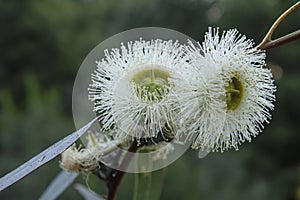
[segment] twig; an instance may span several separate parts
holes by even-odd
[[[117,191],[122,180],[125,174],[125,172],[123,171],[117,171],[115,175],[115,176],[111,177],[113,178],[107,182],[108,193],[107,200],[115,200],[116,198]],[[130,162],[132,158],[132,154],[128,153],[126,153],[121,165],[121,169],[126,169]],[[136,140],[135,139],[127,151],[132,152],[136,152],[138,148],[138,145]]]
[[[274,23],[269,30],[265,37],[262,41],[257,47],[259,49],[260,49],[264,50],[273,48],[292,41],[300,38],[300,30],[298,30],[294,32],[284,36],[277,39],[273,40],[271,38],[274,32],[280,23],[291,13],[298,7],[300,6],[300,1],[299,1],[296,3],[283,13]]]
[[[280,46],[280,45],[288,43],[295,40],[300,39],[300,29],[296,31],[286,35],[274,40],[271,40],[262,45],[257,47],[258,49],[265,50],[270,49],[274,47]]]

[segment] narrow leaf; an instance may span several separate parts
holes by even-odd
[[[49,185],[39,199],[40,200],[53,200],[55,199],[63,193],[74,181],[78,175],[78,173],[65,171],[66,170],[62,170],[54,179]]]
[[[87,131],[91,126],[98,118],[99,117],[97,117],[80,129],[67,136],[58,142],[49,147],[28,161],[17,168],[0,179],[0,191],[1,191],[13,184],[46,163],[53,159],[59,155],[69,147]]]
[[[106,200],[100,196],[92,191],[88,189],[84,186],[80,184],[75,184],[74,187],[84,198],[86,200]]]
[[[165,172],[164,169],[161,170],[143,173],[135,173],[134,185],[133,200],[141,200],[139,199],[148,200],[159,200],[162,190],[164,179]],[[140,166],[141,169],[151,169],[152,167],[153,161],[152,159],[148,159],[148,161],[143,165],[139,166],[138,164],[139,162],[137,158],[134,163],[137,170]]]
[[[133,200],[142,200],[140,199],[147,200],[159,200],[161,195],[165,175],[165,171],[166,170],[162,169],[154,172],[141,173],[137,173],[136,172],[135,177]]]

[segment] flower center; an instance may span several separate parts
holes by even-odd
[[[238,79],[239,78],[235,76],[230,79],[230,80],[227,87],[225,88],[226,90],[226,99],[227,109],[229,110],[233,110],[237,109],[237,108],[240,104],[243,96],[244,88],[242,82]]]
[[[141,71],[137,73],[133,76],[132,80],[137,86],[137,91],[138,95],[141,99],[153,101],[160,101],[169,91],[168,87],[169,89],[170,83],[169,85],[168,78],[171,76],[168,72],[158,68],[153,67],[155,68],[146,69]]]

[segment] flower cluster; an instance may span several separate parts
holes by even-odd
[[[271,117],[270,112],[274,107],[273,105],[275,88],[272,75],[269,69],[265,68],[265,53],[252,46],[253,42],[240,34],[235,30],[230,30],[220,35],[218,29],[209,28],[203,43],[195,44],[189,41],[187,45],[182,45],[177,41],[164,41],[159,39],[148,41],[142,39],[124,44],[120,47],[105,51],[105,58],[97,62],[97,68],[92,75],[92,82],[89,88],[89,99],[94,102],[94,110],[100,117],[101,131],[110,133],[115,138],[121,140],[125,138],[134,138],[139,141],[144,139],[154,141],[159,137],[164,142],[182,137],[193,140],[192,148],[204,151],[222,151],[233,147],[237,149],[242,142],[249,141],[262,131],[264,122],[269,122]]]

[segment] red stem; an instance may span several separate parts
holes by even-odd
[[[125,172],[123,171],[117,171],[115,175],[112,179],[107,182],[108,194],[107,200],[116,200],[116,197],[118,189],[123,178],[125,174]],[[128,153],[127,153],[124,158],[121,165],[121,169],[126,169],[128,166],[132,158],[132,154]],[[127,151],[132,152],[136,152],[138,148],[137,142],[135,139]]]
[[[272,48],[277,47],[284,44],[288,43],[295,40],[300,39],[300,30],[298,30],[296,31],[279,38],[274,40],[270,40],[267,42],[263,44],[258,46],[257,48],[263,50],[267,50]]]

